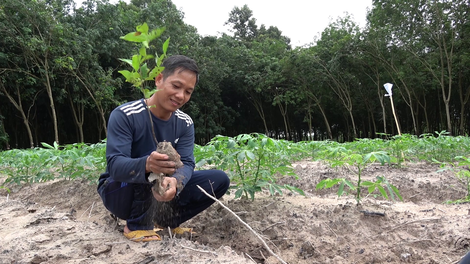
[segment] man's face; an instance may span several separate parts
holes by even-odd
[[[157,108],[165,112],[173,112],[180,108],[187,102],[188,102],[194,89],[196,82],[196,75],[194,72],[187,70],[181,71],[181,69],[176,69],[174,73],[165,79],[163,77],[161,74],[155,79],[155,83],[157,87],[157,102],[158,100]]]

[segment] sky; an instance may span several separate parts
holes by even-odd
[[[319,37],[322,31],[327,27],[329,23],[334,21],[339,17],[343,17],[346,12],[351,15],[354,21],[361,27],[366,26],[366,16],[367,10],[371,8],[372,0],[270,0],[172,0],[176,7],[184,13],[184,22],[197,28],[199,34],[203,36],[220,36],[223,32],[232,35],[224,24],[229,19],[229,14],[235,6],[241,8],[246,4],[251,10],[259,28],[263,23],[267,28],[274,26],[281,30],[283,35],[291,39],[291,45],[295,47],[302,46],[310,43],[314,41],[315,37]],[[115,3],[119,0],[110,0],[111,3]]]
[[[283,35],[289,37],[293,46],[301,46],[313,42],[315,36],[319,36],[323,30],[327,27],[330,22],[334,21],[339,17],[343,17],[347,11],[359,26],[364,27],[366,23],[366,13],[368,8],[370,9],[372,4],[372,0],[271,0],[171,0],[185,15],[184,22],[196,27],[200,35],[220,36],[220,32],[229,33],[229,27],[223,25],[227,20],[232,9],[236,6],[240,8],[246,4],[253,12],[253,16],[257,21],[258,28],[262,23],[268,28],[275,25],[281,31]]]

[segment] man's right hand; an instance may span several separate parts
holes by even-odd
[[[161,196],[157,190],[155,190],[155,185],[152,189],[153,196],[154,196],[157,201],[163,202],[167,202],[172,200],[175,196],[177,191],[176,186],[177,186],[177,182],[176,178],[170,177],[164,177],[162,182],[161,185],[162,188],[166,189],[166,190]]]
[[[176,166],[175,162],[169,160],[169,159],[168,155],[159,153],[155,151],[154,151],[147,157],[146,164],[146,173],[152,172],[155,173],[162,173],[168,175],[172,175],[174,174],[176,170]]]

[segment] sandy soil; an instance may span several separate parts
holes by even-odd
[[[402,168],[383,166],[373,166],[368,168],[363,177],[372,179],[378,176],[384,176],[399,189],[405,201],[395,202],[370,195],[362,200],[362,204],[358,207],[352,196],[336,197],[336,188],[325,190],[315,190],[316,183],[328,177],[350,177],[346,170],[333,169],[323,163],[306,161],[294,165],[300,179],[284,178],[282,182],[301,187],[306,193],[306,197],[288,193],[283,196],[270,197],[260,193],[255,201],[235,200],[229,195],[224,197],[223,202],[260,235],[272,251],[287,263],[455,263],[470,249],[470,204],[448,205],[443,202],[464,197],[465,191],[451,172],[437,172],[438,166],[424,163],[407,164]],[[223,207],[215,204],[203,213],[185,223],[183,227],[193,227],[196,234],[171,237],[163,232],[163,240],[158,242],[138,243],[129,241],[122,235],[123,221],[115,221],[103,206],[94,186],[84,182],[62,180],[25,186],[10,185],[11,194],[0,188],[0,263],[242,263],[281,263],[278,259],[269,253],[258,238]],[[367,215],[361,211],[382,213],[386,216]]]

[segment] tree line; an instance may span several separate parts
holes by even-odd
[[[189,103],[182,109],[194,119],[197,144],[204,144],[219,134],[231,136],[243,133],[260,132],[272,137],[296,141],[305,140],[327,140],[348,141],[363,137],[371,138],[397,134],[397,123],[402,133],[419,134],[446,131],[452,135],[468,135],[470,130],[469,100],[470,96],[470,45],[469,0],[402,0],[398,1],[374,0],[367,16],[367,25],[361,29],[348,14],[336,19],[307,45],[293,48],[289,39],[275,26],[259,25],[249,6],[234,7],[228,15],[226,24],[232,29],[231,33],[218,36],[200,36],[195,27],[184,23],[184,14],[169,0],[134,0],[112,4],[105,0],[87,0],[79,7],[71,0],[4,0],[0,5],[0,149],[37,147],[42,142],[57,142],[61,144],[79,142],[96,143],[106,138],[107,120],[110,112],[121,103],[143,97],[117,72],[128,67],[120,58],[129,58],[138,51],[138,46],[120,39],[145,21],[152,28],[166,29],[159,38],[150,44],[151,51],[160,54],[163,42],[170,38],[167,54],[184,54],[196,60],[200,68],[200,81]],[[392,106],[383,87],[385,83],[393,83],[393,99],[397,122],[392,114]],[[308,31],[308,25],[299,25],[299,30]]]

